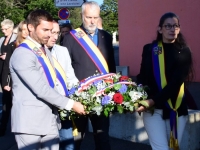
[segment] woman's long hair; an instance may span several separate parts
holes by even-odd
[[[22,21],[21,21],[18,26],[18,31],[16,41],[15,43],[17,48],[19,45],[20,44],[23,42],[24,38],[22,36],[23,25],[28,23],[27,22],[26,20]]]
[[[183,35],[182,34],[180,31],[178,35],[177,34],[177,39],[175,39],[174,45],[176,49],[181,50],[186,47],[188,47]],[[179,17],[175,14],[171,12],[167,12],[169,13],[165,13],[160,19],[158,27],[159,26],[161,28],[162,28],[164,23],[166,19],[171,18],[176,18],[178,21],[178,23],[180,26],[179,21]],[[187,81],[192,81],[194,77],[193,61],[191,61],[191,63],[188,76],[186,80]],[[157,36],[155,41],[154,42],[158,41],[162,41],[162,34],[160,34],[157,30]]]

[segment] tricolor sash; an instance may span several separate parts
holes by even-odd
[[[65,96],[69,97],[68,96],[68,90],[66,85],[67,81],[66,76],[64,71],[60,65],[55,58],[51,57],[53,58],[54,68],[52,65],[50,61],[46,56],[42,50],[34,44],[35,43],[31,41],[27,39],[26,38],[19,46],[19,47],[23,47],[31,51],[35,54],[38,59],[38,60],[43,68],[45,74],[50,86],[53,88],[55,87],[57,79],[61,83],[62,87],[65,92]]]
[[[167,85],[167,82],[165,72],[165,64],[164,49],[161,41],[157,42],[159,43],[154,43],[153,46],[152,53],[153,67],[155,79],[157,84],[160,91]],[[171,149],[172,148],[176,150],[179,150],[178,139],[177,130],[178,118],[178,114],[177,110],[180,106],[182,102],[182,100],[184,96],[184,83],[183,83],[180,88],[176,101],[175,106],[172,105],[171,99],[168,99],[167,103],[166,104],[167,106],[170,110],[170,125],[171,129],[169,145]]]
[[[94,63],[100,72],[105,74],[109,72],[108,66],[106,61],[104,57],[98,48],[90,38],[85,33],[82,29],[78,28],[74,30],[69,31],[71,32],[70,33],[74,38],[81,46],[83,48],[90,58]]]

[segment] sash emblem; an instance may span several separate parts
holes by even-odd
[[[41,56],[42,54],[42,52],[36,47],[34,47],[33,50],[33,52],[37,55]]]
[[[84,35],[85,34],[81,31],[79,31],[75,33],[75,36],[79,39],[83,37]]]
[[[153,48],[154,54],[155,55],[163,54],[162,53],[162,47],[158,46]]]

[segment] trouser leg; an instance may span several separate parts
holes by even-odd
[[[62,127],[60,131],[59,129],[60,143],[60,150],[74,150],[74,139],[72,131],[72,124],[71,120],[70,120],[66,119],[68,120],[62,121]]]
[[[170,123],[169,119],[163,120],[162,115],[162,110],[160,110],[156,109],[153,115],[152,114],[148,112],[144,112],[143,115],[143,120],[145,128],[149,138],[149,140],[153,150],[168,150],[170,149],[169,146],[170,131],[171,131],[170,127]],[[178,128],[177,128],[178,138],[179,146],[180,144],[185,127],[187,120],[187,116],[180,116],[178,119]]]
[[[101,116],[94,115],[90,116],[91,123],[93,128],[93,134],[95,142],[95,146],[96,150],[110,150],[111,148],[110,149],[109,136],[109,117],[106,117],[102,115],[102,116]]]
[[[182,139],[182,138],[185,127],[188,119],[188,116],[181,116],[179,117],[178,118],[178,123],[177,132],[179,147]],[[170,122],[168,118],[166,121],[167,133],[168,141],[170,137],[170,130],[171,132],[170,126]]]
[[[148,135],[149,140],[152,148],[152,150],[169,150],[168,142],[167,131],[168,133],[166,125],[165,120],[163,120],[162,115],[162,110],[155,109],[153,116],[150,112],[144,112],[143,114],[143,118],[144,126]]]
[[[75,124],[78,130],[78,136],[76,136],[74,137],[75,143],[75,150],[80,150],[81,144],[85,135],[87,124],[88,126],[88,117],[86,116],[81,116],[78,118],[74,119]]]
[[[3,90],[2,100],[3,104],[3,108],[1,121],[0,130],[6,130],[6,129],[10,116],[12,104],[12,95],[11,91],[7,91]]]
[[[39,150],[41,147],[41,136],[37,135],[22,134],[20,133],[14,133],[16,142],[17,142],[18,149],[21,150]]]

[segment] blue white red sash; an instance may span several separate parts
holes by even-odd
[[[36,44],[31,41],[27,39],[26,38],[19,46],[19,47],[23,47],[31,51],[35,54],[38,59],[38,60],[43,68],[50,86],[53,88],[54,88],[57,80],[61,83],[62,87],[65,92],[65,96],[68,96],[68,90],[66,85],[67,81],[66,76],[64,71],[60,65],[55,58],[53,58],[54,68],[48,58],[46,56],[40,48],[36,46]]]
[[[78,28],[74,30],[73,30],[70,32],[71,34],[74,38],[81,46],[85,51],[94,63],[100,72],[100,73],[104,73],[105,74],[109,72],[108,66],[106,61],[102,54],[95,44],[94,43],[85,33],[82,29]]]

